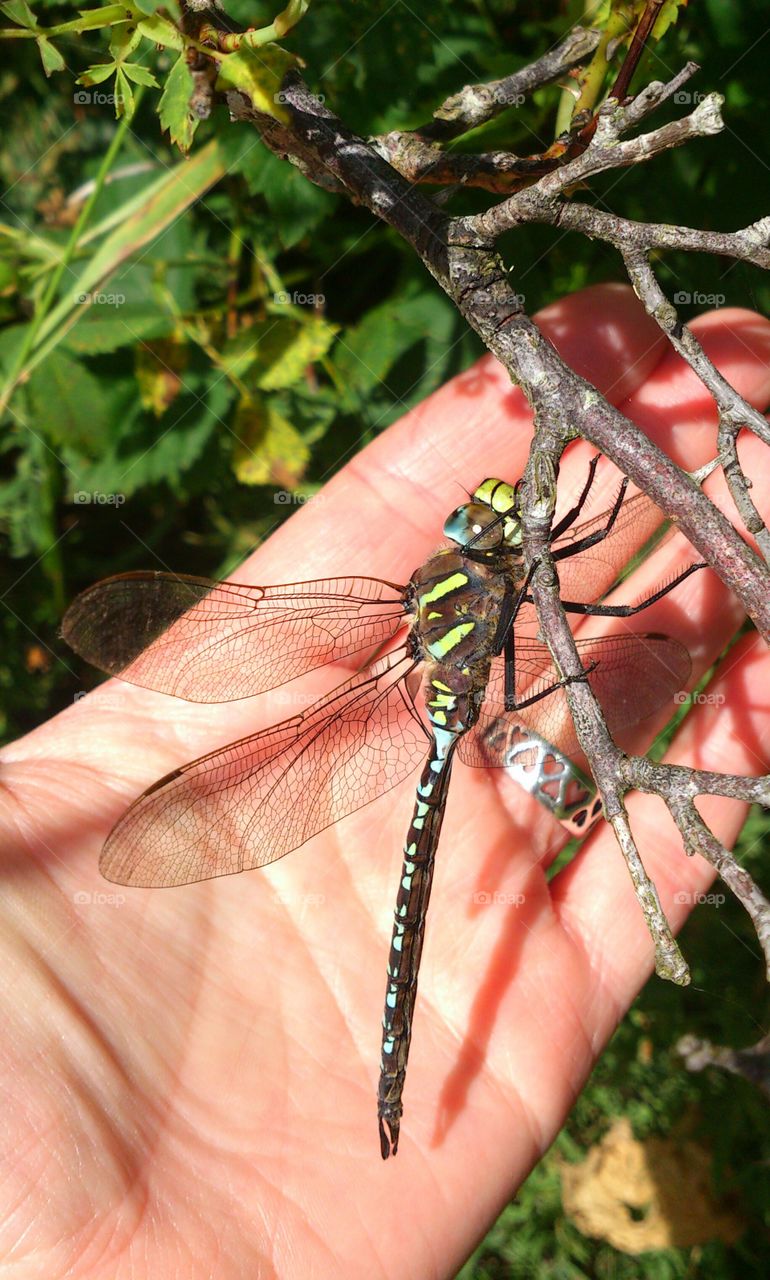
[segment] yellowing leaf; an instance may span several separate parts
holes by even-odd
[[[226,346],[222,354],[223,369],[240,378],[251,369],[255,385],[264,390],[275,390],[289,387],[301,379],[306,367],[326,354],[332,343],[338,328],[320,316],[312,316],[299,322],[291,318],[269,318],[240,332]]]
[[[176,398],[183,386],[182,374],[188,363],[189,353],[185,345],[173,339],[138,344],[136,349],[135,370],[143,407],[153,412],[159,419]]]
[[[169,20],[156,13],[141,20],[137,25],[137,30],[150,41],[166,47],[182,50],[184,45],[181,33]]]
[[[162,129],[169,131],[171,140],[184,152],[188,152],[199,121],[193,114],[190,107],[190,101],[193,91],[193,78],[183,53],[176,62],[167,76],[160,102],[159,114]]]
[[[236,412],[233,429],[237,441],[233,462],[235,475],[241,483],[252,485],[277,485],[289,490],[295,488],[303,476],[309,460],[309,450],[300,434],[272,405],[269,400],[242,401]]]
[[[257,111],[271,116],[282,122],[288,122],[288,113],[282,102],[281,87],[286,73],[298,64],[298,60],[290,53],[274,44],[266,44],[257,50],[247,47],[242,47],[222,60],[216,84],[218,91],[236,89],[245,95]]]

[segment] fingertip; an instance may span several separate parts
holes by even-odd
[[[718,418],[717,405],[708,389],[684,359],[668,345],[665,353],[649,379],[632,393],[622,406],[623,412],[641,427],[677,461],[692,468],[706,462],[715,452],[715,429]],[[770,402],[770,321],[757,313],[744,308],[725,308],[703,313],[688,326],[702,346],[706,355],[736,391],[758,410],[764,410]]]

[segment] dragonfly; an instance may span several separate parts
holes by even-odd
[[[170,887],[271,864],[401,782],[422,764],[404,850],[387,970],[378,1097],[378,1127],[383,1160],[398,1151],[404,1089],[433,871],[455,756],[471,767],[505,767],[527,728],[568,755],[579,750],[564,696],[565,684],[538,632],[523,550],[519,487],[490,477],[447,517],[443,544],[401,585],[368,576],[257,586],[160,571],[123,573],[96,583],[74,599],[63,620],[62,636],[89,664],[136,685],[201,704],[234,701],[272,690],[311,671],[356,656],[354,673],[304,711],[171,771],[137,798],[110,832],[99,861],[107,880],[131,887]],[[552,528],[550,544],[566,611],[581,615],[628,617],[642,611],[702,566],[694,563],[638,604],[598,604],[618,578],[618,569],[663,522],[659,509],[641,492],[629,498],[624,479],[612,507],[588,519],[584,513],[595,478],[597,454],[577,501]],[[691,666],[688,651],[669,635],[630,632],[576,641],[584,671],[613,734],[652,715],[686,684]]]

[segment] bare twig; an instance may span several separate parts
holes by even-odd
[[[662,293],[648,260],[649,251],[663,248],[726,253],[765,268],[769,267],[770,218],[731,234],[633,222],[567,200],[568,190],[601,172],[639,163],[722,128],[719,95],[709,95],[687,116],[629,140],[621,138],[678,89],[697,69],[691,63],[667,83],[653,83],[627,104],[609,100],[593,120],[547,156],[549,170],[525,188],[478,216],[449,218],[402,175],[432,161],[432,180],[468,179],[475,159],[477,174],[511,173],[523,162],[515,157],[463,157],[461,168],[449,166],[432,143],[455,136],[494,114],[499,85],[468,88],[447,104],[420,136],[398,134],[396,144],[361,140],[314,97],[297,73],[289,72],[281,89],[290,123],[281,125],[239,92],[227,97],[234,116],[252,121],[272,150],[299,165],[316,183],[346,192],[401,234],[526,395],[534,410],[535,432],[521,496],[526,563],[539,565],[531,586],[541,628],[560,673],[573,681],[566,689],[579,740],[591,768],[654,939],[658,971],[678,982],[687,981],[687,971],[634,843],[624,805],[627,790],[636,787],[659,794],[670,807],[688,851],[699,850],[715,867],[748,909],[770,962],[770,905],[701,819],[692,801],[702,793],[770,804],[770,778],[752,779],[684,769],[624,756],[613,742],[584,673],[559,595],[549,542],[559,462],[566,445],[579,434],[593,443],[662,508],[739,598],[765,639],[770,638],[770,572],[696,483],[587,382],[567,367],[525,311],[494,245],[500,234],[525,222],[547,222],[608,240],[622,253],[636,290],[671,342],[710,390],[720,411],[722,459],[734,469],[734,437],[746,425],[768,443],[767,424],[718,373]],[[752,532],[764,544],[742,474],[731,486]],[[533,85],[543,69],[529,74]]]

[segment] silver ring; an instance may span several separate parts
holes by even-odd
[[[582,838],[586,836],[602,815],[602,804],[594,780],[554,745],[529,728],[501,718],[494,721],[485,734],[486,744],[512,779],[542,804],[561,824],[573,838]]]

